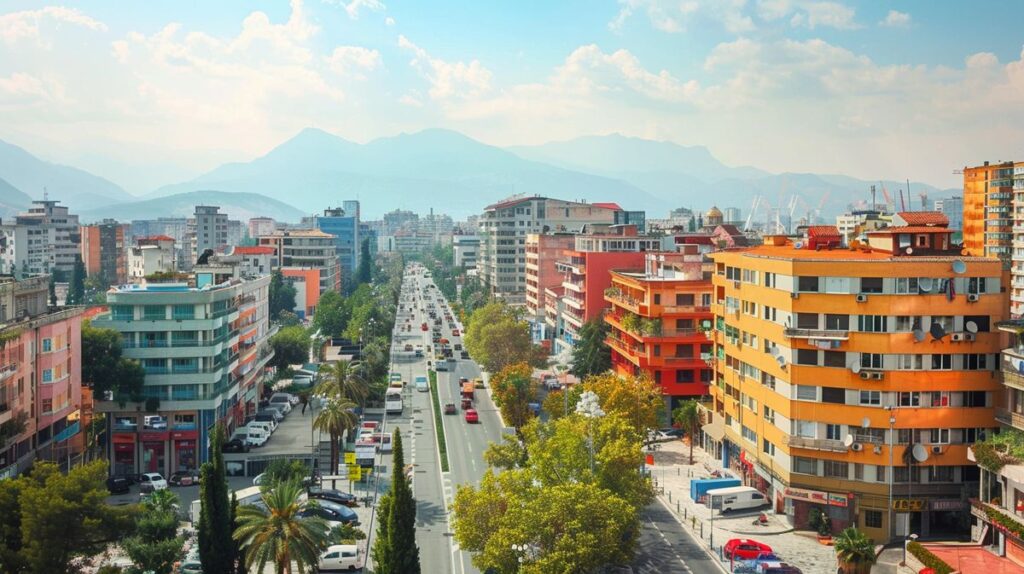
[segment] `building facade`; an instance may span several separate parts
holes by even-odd
[[[35,459],[62,460],[68,458],[79,431],[82,405],[81,364],[81,308],[48,309],[48,276],[35,276],[20,281],[7,276],[0,280],[0,364],[0,479],[12,477],[26,470]]]
[[[101,223],[80,227],[81,245],[81,256],[88,276],[102,276],[107,283],[120,284],[127,282],[127,270],[125,236],[127,226],[112,220],[106,220]]]
[[[525,293],[526,319],[530,326],[534,341],[542,344],[549,345],[556,329],[549,327],[545,319],[547,306],[545,300],[548,289],[561,285],[564,276],[557,268],[558,261],[562,260],[565,251],[573,249],[575,245],[575,235],[566,233],[556,234],[528,234],[526,240],[526,289]]]
[[[1001,337],[994,327],[1006,312],[1001,287],[1002,264],[996,259],[964,256],[950,239],[951,231],[940,225],[904,225],[869,232],[867,243],[845,249],[832,242],[816,247],[782,237],[766,237],[764,246],[714,253],[715,376],[708,424],[704,425],[707,447],[749,484],[758,488],[798,527],[806,527],[811,507],[819,507],[831,517],[834,531],[853,524],[879,543],[913,532],[923,537],[956,531],[967,516],[967,498],[977,491],[978,469],[967,457],[968,446],[992,430],[999,384],[995,374]]]
[[[343,201],[341,208],[331,208],[325,209],[323,215],[314,217],[314,227],[325,233],[333,236],[338,261],[340,265],[343,282],[354,278],[360,255],[360,206],[358,201]]]
[[[272,249],[278,265],[284,276],[291,279],[295,285],[297,293],[295,311],[300,317],[311,316],[315,309],[322,294],[330,290],[340,292],[342,284],[342,272],[337,254],[335,237],[316,229],[277,230],[273,235],[258,237],[259,247],[268,247]]]
[[[963,245],[971,256],[993,256],[1008,262],[1012,254],[1014,207],[1014,162],[1006,162],[995,164],[984,162],[982,166],[967,167],[963,168]]]
[[[645,254],[643,268],[611,271],[611,286],[604,291],[604,299],[610,306],[603,319],[609,326],[607,343],[610,348],[613,368],[618,374],[647,377],[657,383],[665,396],[667,412],[671,412],[682,400],[706,396],[714,374],[709,364],[712,356],[712,344],[709,338],[713,321],[711,309],[712,293],[710,266],[694,245],[687,253]]]
[[[221,213],[219,206],[195,206],[194,217],[189,222],[188,234],[191,240],[191,253],[193,265],[206,250],[215,250],[222,249],[229,245],[228,218],[227,214]]]
[[[96,410],[107,413],[110,469],[113,475],[160,471],[166,476],[180,470],[195,470],[208,459],[208,441],[215,424],[222,423],[229,435],[257,410],[266,366],[274,354],[267,341],[272,334],[268,319],[269,276],[252,279],[240,278],[236,266],[197,266],[191,283],[157,283],[123,286],[108,292],[109,312],[94,319],[95,326],[114,329],[122,333],[124,356],[140,361],[146,372],[143,392],[146,402],[121,404],[97,396]],[[145,417],[159,415],[167,423],[157,428]]]
[[[154,236],[136,238],[135,245],[129,251],[127,257],[127,278],[129,282],[138,283],[147,277],[156,273],[168,273],[176,270],[178,261],[174,239],[169,236],[158,235]]]
[[[248,236],[253,239],[266,235],[271,235],[277,230],[277,223],[273,218],[267,217],[257,217],[249,220],[247,226]]]
[[[78,216],[69,213],[68,207],[59,206],[57,201],[34,201],[28,211],[18,214],[13,221],[0,226],[0,260],[3,273],[15,274],[20,278],[43,274],[56,273],[68,280],[80,253],[81,238]]]
[[[453,263],[455,267],[468,270],[476,268],[480,243],[480,237],[475,234],[461,234],[457,233],[452,235],[453,259]]]

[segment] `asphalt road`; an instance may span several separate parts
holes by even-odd
[[[637,574],[657,574],[671,572],[702,574],[726,574],[726,572],[680,524],[676,518],[657,500],[641,513],[641,530],[636,557],[631,565]]]

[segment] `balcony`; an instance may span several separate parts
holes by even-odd
[[[617,293],[611,290],[606,290],[604,297],[605,301],[609,302],[631,311],[640,315],[647,315],[648,307],[645,302],[638,300],[621,293]]]
[[[999,423],[1016,428],[1017,429],[1024,430],[1024,414],[1017,413],[1004,408],[995,408],[995,418]]]
[[[849,330],[815,329],[791,328],[786,328],[783,335],[788,338],[801,339],[845,340],[849,339]]]
[[[711,313],[711,306],[683,305],[679,305],[671,306],[667,305],[662,307],[662,314],[688,314]]]
[[[807,438],[796,436],[787,436],[787,445],[794,448],[832,452],[840,452],[844,453],[848,451],[848,447],[840,440]]]

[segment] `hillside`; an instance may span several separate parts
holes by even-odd
[[[185,217],[193,215],[195,205],[217,205],[233,219],[247,220],[252,217],[267,216],[283,222],[297,222],[306,214],[285,203],[254,193],[238,193],[210,190],[197,191],[120,204],[115,206],[82,211],[80,215],[82,223],[86,223],[111,218],[126,222],[136,219],[150,219],[160,217]]]
[[[43,199],[44,188],[50,199],[59,201],[74,211],[107,206],[137,199],[112,182],[76,168],[41,160],[22,148],[0,140],[0,176],[11,185],[34,199]]]

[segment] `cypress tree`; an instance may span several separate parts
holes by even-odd
[[[86,275],[86,270],[81,257],[76,255],[74,266],[72,271],[67,299],[67,304],[74,304],[79,305],[85,303],[85,290],[84,283]]]
[[[235,566],[235,574],[247,574],[247,569],[245,565],[245,561],[244,552],[239,541],[235,540],[233,546],[234,548],[233,559]],[[236,494],[232,491],[231,498],[231,525],[230,529],[232,534],[238,526],[237,521],[237,514],[239,505]]]
[[[214,429],[210,449],[210,461],[202,465],[200,494],[201,508],[198,536],[200,559],[204,572],[221,572],[228,573],[234,570],[235,543],[232,537],[232,510],[228,494],[225,467],[221,450],[224,432],[219,423]]]
[[[373,551],[375,570],[378,574],[420,574],[419,554],[415,539],[416,504],[404,468],[404,458],[400,431],[396,429],[393,444],[393,465],[391,486],[388,493],[382,498],[378,512],[380,523]]]
[[[357,279],[359,283],[371,284],[372,274],[372,266],[373,262],[370,251],[370,243],[369,239],[364,239],[361,244],[359,264],[357,268]]]

